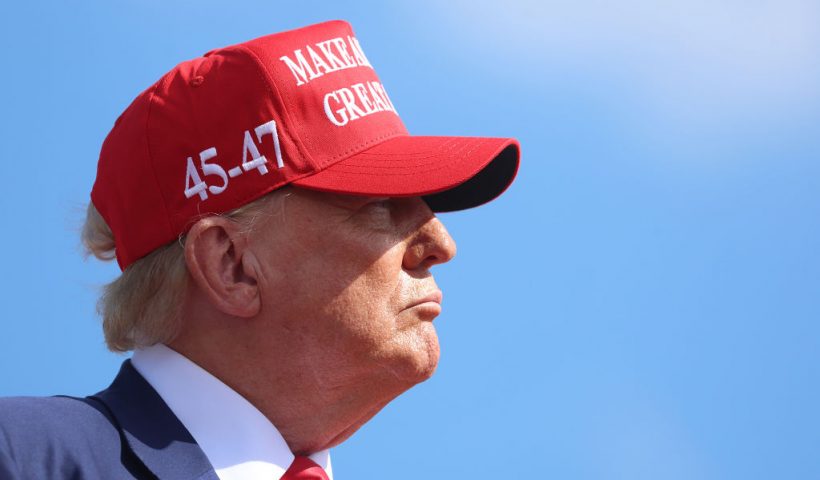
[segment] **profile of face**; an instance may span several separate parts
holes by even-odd
[[[304,364],[304,375],[313,375],[320,384],[341,386],[364,381],[409,386],[427,379],[434,372],[439,358],[439,344],[432,321],[441,311],[442,294],[432,276],[431,267],[449,261],[456,253],[455,243],[439,220],[421,198],[377,198],[332,194],[294,188],[281,201],[277,210],[257,222],[249,246],[254,252],[256,274],[261,300],[260,315],[289,347],[297,351]]]

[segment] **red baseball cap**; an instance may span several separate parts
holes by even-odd
[[[118,119],[103,143],[91,200],[113,232],[118,263],[122,269],[161,246],[173,241],[203,215],[228,212],[287,184],[328,192],[387,197],[422,196],[435,212],[466,209],[493,200],[509,186],[519,169],[519,142],[511,138],[410,136],[348,23],[332,21],[264,37],[209,52],[202,57],[183,62],[141,93]]]

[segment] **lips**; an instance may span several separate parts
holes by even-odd
[[[435,290],[427,295],[412,302],[407,308],[410,308],[427,304],[435,304],[439,306],[441,305],[443,296],[442,292],[439,290]]]

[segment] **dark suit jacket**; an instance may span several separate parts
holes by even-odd
[[[73,479],[158,479],[219,480],[207,458],[189,433],[156,392],[133,367],[130,361],[125,361],[113,383],[106,390],[85,398],[63,396],[42,398],[20,397],[0,399],[0,479]]]

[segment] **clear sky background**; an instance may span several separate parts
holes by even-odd
[[[81,258],[78,236],[103,137],[134,96],[179,62],[220,46],[336,17],[350,21],[410,131],[417,134],[516,136],[524,148],[519,180],[501,199],[480,209],[441,216],[459,245],[459,256],[436,273],[445,294],[444,312],[436,321],[443,352],[437,375],[396,400],[333,454],[337,479],[498,478],[611,479],[820,479],[820,45],[820,4],[812,0],[706,1],[502,1],[301,2],[132,0],[112,2],[14,2],[5,5],[0,24],[2,55],[0,135],[2,242],[0,337],[0,395],[90,394],[108,385],[124,357],[106,352],[94,306],[99,286],[118,275],[117,266]]]

